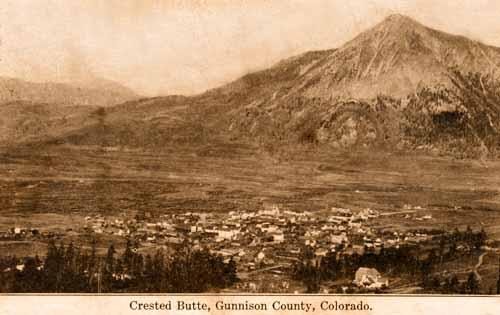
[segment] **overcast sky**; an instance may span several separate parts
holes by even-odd
[[[230,0],[181,1],[177,0],[2,0],[0,7],[0,75],[38,81],[63,81],[98,76],[118,81],[145,95],[197,93],[233,80],[243,74],[268,67],[281,59],[310,50],[336,48],[360,32],[374,25],[391,13],[406,14],[429,26],[450,32],[465,35],[492,45],[500,46],[500,0],[433,1],[429,0],[305,0],[301,1],[287,0]]]

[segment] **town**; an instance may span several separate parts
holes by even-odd
[[[402,220],[425,221],[433,221],[431,214],[417,215],[423,208],[406,205],[399,211],[391,212],[382,212],[367,208],[355,211],[345,208],[336,207],[316,212],[300,212],[282,209],[277,204],[266,204],[260,211],[234,211],[223,213],[192,212],[163,214],[153,214],[145,211],[136,213],[105,216],[98,214],[85,216],[81,225],[75,228],[67,227],[65,232],[92,237],[107,236],[111,238],[126,240],[131,243],[136,251],[173,250],[187,244],[194,250],[207,250],[212,254],[222,257],[225,263],[234,262],[237,267],[238,282],[235,289],[239,291],[259,292],[263,291],[280,292],[300,291],[301,287],[293,284],[290,273],[304,258],[304,248],[311,252],[311,258],[317,265],[326,257],[362,256],[371,253],[377,256],[382,251],[420,244],[432,244],[436,247],[445,231],[433,229],[419,229],[401,230],[382,228],[375,223],[386,217],[399,216]],[[356,270],[351,284],[355,287],[369,291],[386,289],[390,287],[389,281],[373,268],[361,267]],[[0,240],[13,239],[37,239],[46,240],[63,237],[65,233],[59,233],[15,226],[9,231],[0,233]],[[467,246],[459,245],[456,250],[470,250]]]
[[[370,221],[382,215],[377,211],[368,209],[355,213],[349,209],[332,207],[328,212],[298,212],[282,210],[275,204],[266,209],[253,212],[205,213],[189,212],[178,214],[159,215],[156,219],[149,213],[137,214],[133,219],[106,217],[99,215],[86,217],[84,231],[92,233],[113,235],[128,238],[143,246],[178,245],[186,241],[194,245],[194,248],[206,248],[215,253],[223,256],[227,261],[231,258],[238,262],[243,270],[252,271],[260,266],[275,267],[289,264],[298,257],[302,247],[307,246],[314,248],[316,257],[324,256],[329,252],[345,251],[362,253],[367,250],[376,251],[383,247],[398,246],[405,243],[416,243],[428,240],[431,236],[425,233],[411,232],[404,233],[381,231],[371,227]],[[433,216],[427,215],[416,220],[429,220]]]

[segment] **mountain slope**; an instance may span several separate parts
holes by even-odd
[[[445,84],[450,83],[446,75],[449,67],[458,66],[465,72],[479,72],[484,73],[497,72],[500,66],[500,48],[488,46],[461,36],[452,35],[429,28],[405,16],[399,15],[392,15],[373,28],[361,34],[325,58],[322,66],[317,68],[305,75],[293,92],[313,97],[350,97],[370,99],[380,94],[401,97],[414,92],[418,85]]]
[[[97,122],[92,114],[97,110],[97,107],[87,106],[54,106],[53,104],[39,103],[35,103],[23,101],[14,101],[0,105],[0,145],[9,145],[23,142],[34,141],[43,141],[51,137],[55,137],[73,130],[78,126],[79,129],[83,126]]]
[[[87,123],[98,122],[93,116],[98,107],[106,107],[115,105],[138,97],[133,91],[112,81],[95,78],[68,83],[36,83],[10,78],[0,78],[0,145],[10,145],[22,142],[33,141],[44,141],[49,138],[57,137],[70,131],[84,127]]]
[[[98,124],[87,126],[62,136],[57,140],[76,144],[89,145],[93,144],[115,146],[123,145],[153,147],[165,145],[171,142],[188,143],[204,142],[209,138],[227,137],[229,125],[243,105],[260,107],[270,99],[276,99],[285,94],[294,86],[295,80],[312,67],[331,51],[319,51],[306,53],[283,61],[269,69],[249,74],[227,85],[193,97],[175,96],[159,97],[128,102],[109,108],[102,112],[102,118]]]
[[[229,84],[193,97],[174,96],[140,100],[120,105],[106,110],[97,124],[74,130],[69,134],[59,136],[59,140],[77,144],[95,144],[156,147],[167,145],[173,141],[189,144],[202,143],[210,139],[254,140],[271,144],[277,141],[329,141],[336,136],[339,143],[352,143],[351,138],[363,133],[368,139],[386,139],[391,135],[400,132],[396,123],[402,117],[401,106],[373,100],[382,94],[393,100],[415,95],[419,88],[438,84],[451,87],[450,67],[455,67],[463,73],[474,72],[497,76],[500,63],[500,49],[459,36],[447,34],[427,27],[405,16],[393,15],[337,49],[306,53],[283,61],[269,69],[249,74]],[[357,100],[346,103],[341,112],[337,110],[338,101]]]

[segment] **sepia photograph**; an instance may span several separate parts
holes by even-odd
[[[499,1],[361,0],[282,0],[229,1],[221,0],[111,0],[107,1],[2,0],[0,11],[0,294],[207,294],[217,296],[247,294],[312,296],[329,295],[398,295],[494,296],[500,294],[500,17]],[[372,306],[365,301],[348,304],[327,299],[312,303],[291,298],[266,302],[251,300],[215,300],[213,305],[191,300],[162,302],[126,301],[130,310],[230,311],[370,311]]]

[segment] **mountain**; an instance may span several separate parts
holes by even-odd
[[[457,91],[453,78],[457,73],[478,73],[485,77],[499,79],[500,48],[489,46],[462,36],[448,34],[425,26],[409,17],[398,15],[391,15],[378,24],[336,49],[305,54],[282,62],[267,70],[250,74],[218,90],[222,95],[231,95],[234,100],[224,113],[226,130],[235,138],[245,137],[267,142],[270,138],[287,142],[331,142],[335,137],[334,146],[343,146],[357,141],[361,133],[374,140],[390,141],[391,145],[407,136],[401,132],[416,127],[404,125],[408,120],[413,122],[423,117],[415,117],[421,109],[403,110],[408,103],[418,102],[419,92],[424,88],[444,88],[456,91],[450,94],[461,94],[467,91]],[[442,96],[452,104],[442,104],[442,108],[454,108],[460,101],[465,108],[473,104],[456,99],[456,95]],[[495,121],[495,113],[500,113],[498,106],[492,105],[489,111],[489,121]],[[440,141],[439,136],[433,134],[431,139],[412,139],[413,142]],[[440,121],[440,117],[430,116],[426,120]],[[458,121],[445,122],[460,128]],[[476,128],[484,129],[475,122],[468,122]],[[431,91],[433,98],[440,93]],[[428,126],[439,129],[444,126]],[[455,135],[439,135],[453,138]]]
[[[56,106],[52,104],[42,103],[36,103],[24,101],[14,101],[0,104],[0,144],[7,145],[31,141],[43,141],[51,137],[56,137],[83,126],[96,123],[94,112],[97,110],[97,107],[87,106]]]
[[[136,100],[106,109],[95,124],[89,124],[57,137],[57,141],[81,144],[137,146],[160,148],[173,142],[193,145],[213,140],[255,141],[266,144],[306,142],[331,144],[337,147],[360,143],[364,145],[391,139],[401,142],[408,132],[414,137],[424,137],[411,132],[414,126],[401,125],[403,121],[419,121],[422,110],[405,110],[403,104],[419,102],[419,90],[437,85],[450,88],[454,87],[450,69],[454,68],[462,73],[474,72],[497,77],[500,64],[500,48],[489,46],[462,36],[453,35],[429,28],[408,17],[400,15],[391,15],[383,21],[336,49],[310,52],[284,60],[269,69],[248,74],[229,84],[192,97],[173,96]],[[433,120],[453,124],[459,122],[446,120],[460,115],[443,117],[423,117],[432,124]],[[429,92],[434,97],[440,93]],[[360,142],[361,134],[364,140]]]
[[[94,106],[102,106],[107,107],[131,100],[139,97],[131,90],[115,82],[99,78],[82,81],[65,83],[54,83],[50,82],[36,83],[13,78],[0,77],[0,104],[16,101],[23,101],[39,103],[55,104],[65,106],[79,105]]]
[[[449,80],[446,75],[449,67],[458,66],[465,72],[479,72],[484,73],[497,72],[500,66],[500,48],[489,46],[462,36],[452,35],[429,28],[408,17],[400,15],[391,15],[373,28],[361,34],[324,58],[320,66],[305,74],[294,90],[307,96],[316,96],[323,97],[336,96],[362,98],[372,98],[380,94],[384,94],[399,97],[404,96],[415,91],[419,84],[448,84]]]
[[[100,107],[107,107],[122,103],[128,100],[139,98],[133,91],[113,81],[95,78],[66,83],[35,83],[12,78],[2,77],[0,81],[0,144],[4,145],[29,141],[44,140],[48,138],[59,136],[69,131],[85,126],[89,123],[96,122],[94,112]]]

